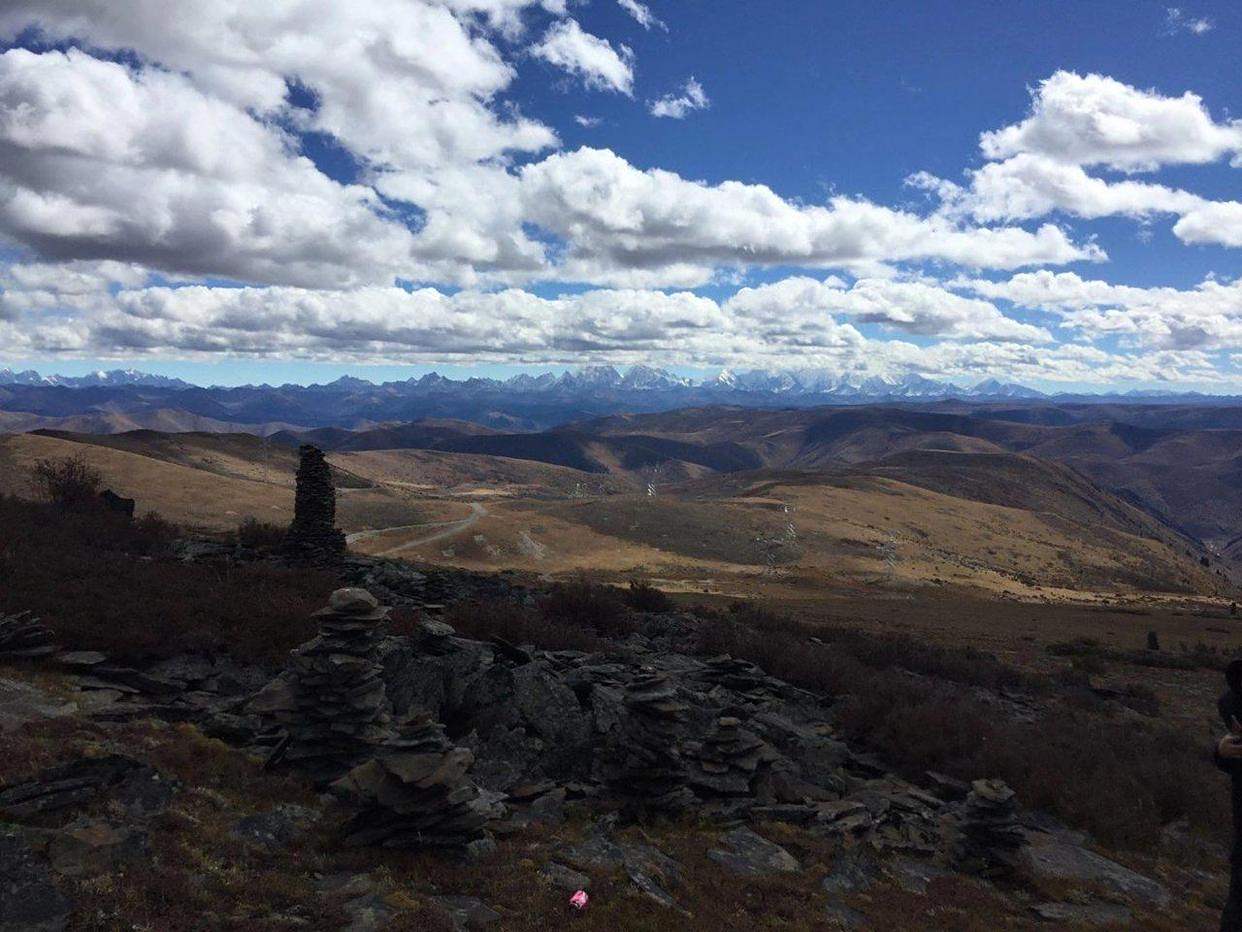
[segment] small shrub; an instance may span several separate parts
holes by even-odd
[[[286,533],[286,528],[270,522],[263,522],[252,516],[246,516],[238,527],[236,533],[236,540],[241,546],[254,549],[272,549],[283,543]]]
[[[650,613],[665,613],[673,611],[675,607],[671,598],[664,592],[644,581],[631,580],[629,587],[625,594],[625,602],[634,611]]]
[[[607,637],[624,637],[637,630],[637,624],[631,616],[618,590],[595,582],[584,576],[569,582],[555,585],[540,603],[540,610],[546,619],[558,625],[585,628]]]
[[[97,505],[99,490],[102,483],[102,474],[80,455],[38,460],[30,470],[30,482],[37,494],[48,501],[66,508],[79,509]]]

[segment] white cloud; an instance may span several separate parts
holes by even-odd
[[[141,270],[103,264],[78,264],[67,277],[38,266],[11,267],[0,280],[0,358],[51,354],[93,358],[253,356],[346,362],[432,363],[497,361],[542,364],[597,362],[776,368],[812,367],[861,375],[897,376],[912,373],[975,381],[986,376],[1059,382],[1182,381],[1238,385],[1238,359],[1216,358],[1200,348],[1157,348],[1140,353],[1114,352],[1083,344],[1046,345],[1041,330],[1003,318],[989,302],[965,299],[934,283],[795,279],[743,291],[722,303],[691,294],[631,289],[599,290],[547,299],[516,288],[498,292],[415,290],[376,286],[330,291],[297,288],[145,287]],[[1078,305],[1075,292],[1095,293],[1091,300],[1102,301],[1109,286],[1063,275],[1050,280],[1042,273],[1016,276],[1007,283],[957,281],[956,290],[991,288],[1019,300],[1053,292]],[[950,340],[923,347],[900,340],[872,340],[832,315],[880,323],[914,333],[948,335]]]
[[[838,278],[821,281],[806,277],[794,277],[772,284],[742,289],[726,301],[724,307],[731,313],[783,332],[813,332],[822,321],[835,313],[863,323],[876,323],[915,335],[947,337],[953,339],[1013,341],[1047,344],[1053,338],[1045,329],[1005,317],[994,305],[982,300],[964,298],[932,283],[862,278],[848,288]]]
[[[579,125],[585,128],[595,128],[602,124],[602,118],[579,114],[574,117],[575,122]]]
[[[1119,215],[1144,220],[1163,213],[1179,217],[1172,232],[1185,243],[1242,246],[1242,203],[1211,201],[1190,192],[1155,183],[1107,179],[1088,174],[1085,165],[1132,172],[1156,170],[1165,164],[1210,162],[1242,151],[1242,122],[1215,123],[1197,96],[1165,97],[1098,76],[1058,72],[1041,84],[1034,95],[1031,115],[1023,122],[981,136],[981,148],[992,161],[968,173],[965,187],[921,172],[907,181],[940,197],[944,213],[985,222],[1031,220],[1059,211],[1088,220]]]
[[[517,31],[522,10],[537,5],[533,0],[408,0],[352,0],[347,4],[313,0],[257,5],[234,0],[206,0],[187,6],[153,2],[113,3],[106,0],[14,0],[0,9],[0,38],[11,38],[34,23],[51,39],[111,50],[135,50],[141,58],[178,74],[212,105],[258,116],[264,127],[276,119],[332,137],[359,165],[361,179],[389,198],[411,198],[425,216],[411,259],[407,249],[389,256],[383,277],[404,276],[468,284],[481,275],[521,274],[546,264],[541,245],[528,239],[500,196],[478,198],[477,193],[504,194],[507,161],[513,153],[534,153],[557,144],[553,131],[494,101],[517,73],[484,33],[489,22]],[[43,196],[19,195],[23,212],[42,227],[73,225],[121,250],[122,237],[109,234],[113,218],[104,210],[88,209],[53,191]],[[331,237],[335,211],[326,211],[301,234],[308,265],[323,261],[324,240]],[[231,272],[256,281],[310,281],[299,271],[261,267],[240,256]],[[192,125],[177,99],[162,100],[150,119],[175,127]],[[340,236],[361,250],[368,241],[407,233],[396,223],[397,234],[339,226]],[[291,106],[288,94],[293,83],[314,96],[312,109]],[[91,123],[106,126],[110,103],[104,98]],[[277,186],[265,193],[268,204],[280,203],[283,189]],[[176,257],[175,268],[190,268],[193,255]],[[304,186],[316,191],[331,183],[322,177]],[[362,263],[356,279],[380,275]],[[449,255],[455,240],[467,247],[463,256]],[[384,213],[371,191],[371,214]],[[72,112],[70,97],[51,102]],[[323,272],[317,280],[348,275]],[[303,159],[307,178],[317,173]],[[143,255],[141,261],[155,263],[159,257]]]
[[[925,218],[858,200],[835,196],[824,206],[802,206],[784,200],[767,187],[730,181],[714,186],[655,169],[642,172],[609,150],[581,148],[521,168],[525,216],[564,238],[571,248],[563,275],[576,268],[657,270],[678,265],[700,266],[706,279],[715,267],[784,264],[826,267],[881,261],[943,260],[971,267],[1002,268],[1103,259],[1098,247],[1074,245],[1058,227],[1047,225],[1032,233],[1021,229],[964,227],[944,217]]]
[[[1118,334],[1136,345],[1161,349],[1215,351],[1242,347],[1242,279],[1228,283],[1208,278],[1190,290],[1167,287],[1144,288],[1083,279],[1073,272],[1056,273],[1045,270],[1017,274],[1007,281],[965,280],[954,283],[956,287],[996,300],[1006,300],[1018,306],[1054,312],[1062,316],[1064,325],[1091,339]]]
[[[13,48],[0,56],[0,230],[49,256],[111,258],[188,273],[320,285],[347,285],[386,277],[396,265],[412,264],[410,231],[377,215],[378,200],[369,188],[337,184],[291,153],[288,137],[230,104],[204,95],[177,74],[151,69],[136,72],[78,51],[35,53]]]
[[[1058,71],[1033,90],[1031,113],[1023,122],[981,134],[980,146],[987,159],[1000,160],[1022,153],[1040,154],[1064,163],[1087,166],[1098,165],[1123,171],[1151,171],[1164,164],[1203,164],[1242,152],[1242,121],[1215,122],[1198,95],[1188,92],[1179,97],[1165,97],[1153,91],[1140,90],[1105,76]]]
[[[583,31],[575,20],[569,19],[553,24],[540,43],[531,49],[533,55],[580,78],[586,86],[593,89],[615,91],[631,97],[633,86],[633,52],[621,43],[615,49],[609,41]]]
[[[639,23],[645,29],[649,30],[654,27],[667,30],[665,24],[655,16],[647,5],[637,0],[617,0],[619,6]]]
[[[710,102],[703,88],[692,75],[679,93],[668,94],[649,103],[649,111],[653,116],[677,119],[683,119],[693,111],[708,109]]]
[[[1188,14],[1181,7],[1171,7],[1166,10],[1165,29],[1170,34],[1184,32],[1198,36],[1206,34],[1214,28],[1214,22],[1206,17],[1198,17]]]

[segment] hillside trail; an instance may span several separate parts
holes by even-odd
[[[483,504],[476,502],[470,502],[471,514],[459,521],[446,522],[442,529],[431,534],[408,541],[379,553],[378,556],[390,556],[425,544],[456,535],[471,528],[482,518],[488,516],[489,512]],[[418,527],[427,525],[416,525],[381,529],[348,536],[346,540],[361,539],[365,536],[373,536],[388,531],[404,529],[406,527]]]

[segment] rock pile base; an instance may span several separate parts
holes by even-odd
[[[491,805],[467,775],[475,756],[469,749],[452,746],[441,727],[427,714],[420,714],[403,725],[372,759],[354,768],[331,786],[334,793],[363,808],[347,825],[346,834],[348,844],[411,848],[438,848],[470,853],[487,844],[483,826],[493,814]]]
[[[958,813],[958,821],[950,850],[950,857],[957,868],[961,871],[989,877],[1003,876],[1015,870],[1018,852],[1024,843],[1024,838],[1016,822],[1017,815],[1014,791],[1000,780],[976,780]]]
[[[320,618],[320,636],[292,652],[289,668],[284,675],[260,692],[249,706],[254,711],[269,715],[287,731],[287,739],[273,756],[272,763],[284,762],[308,773],[317,783],[329,782],[360,763],[392,734],[382,666],[375,659],[381,636],[378,628],[389,612],[363,589],[341,589],[333,593],[328,607],[315,614]]]
[[[676,814],[694,803],[694,796],[687,784],[687,772],[678,745],[688,707],[677,700],[676,688],[667,675],[649,669],[641,672],[626,690],[623,702],[629,713],[620,732],[620,741],[612,753],[615,769],[610,781],[635,814],[655,813]]]

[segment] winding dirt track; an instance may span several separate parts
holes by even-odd
[[[378,556],[390,556],[425,544],[456,535],[471,528],[482,518],[490,514],[485,506],[476,502],[470,502],[471,514],[459,521],[443,523],[442,529],[431,534],[405,542],[395,547],[380,552]],[[401,526],[362,532],[346,537],[348,541],[364,539],[390,531],[416,527],[427,527],[423,525]]]

